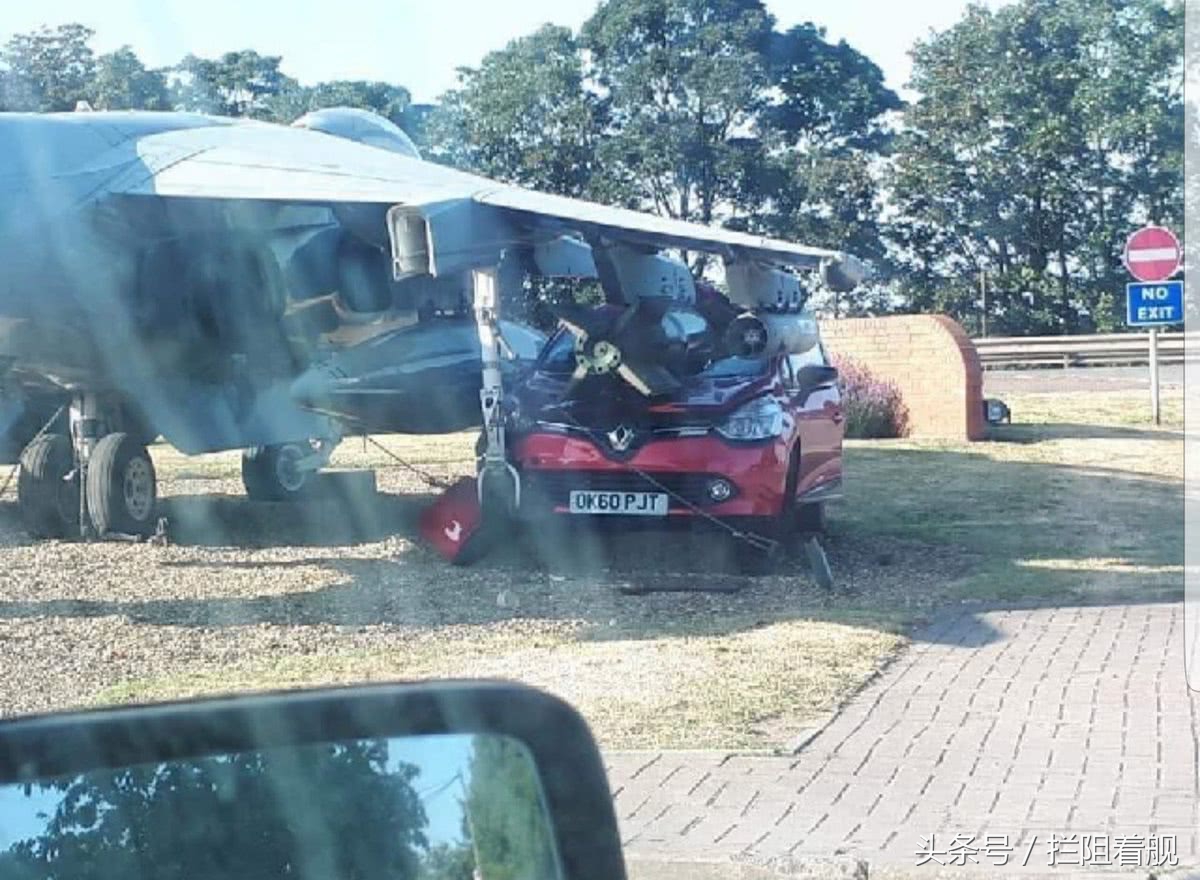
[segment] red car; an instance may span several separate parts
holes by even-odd
[[[590,392],[566,393],[575,365],[574,338],[562,329],[551,338],[518,390],[510,431],[510,457],[522,477],[521,515],[525,520],[548,516],[617,520],[644,527],[648,521],[723,521],[735,531],[768,538],[767,542],[735,538],[735,552],[745,568],[762,571],[772,563],[779,540],[792,531],[820,531],[824,526],[824,502],[839,496],[842,473],[843,414],[834,369],[820,344],[805,353],[761,358],[727,357],[705,361],[704,346],[697,346],[694,367],[680,390],[666,399],[649,400],[613,377],[598,377]],[[702,340],[706,329],[700,315],[685,311],[676,316],[680,334]]]

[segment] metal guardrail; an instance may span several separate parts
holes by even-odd
[[[1149,333],[1144,333],[1036,337],[994,337],[973,339],[983,368],[1032,366],[1081,366],[1146,365],[1149,360]],[[1182,363],[1185,358],[1185,338],[1187,342],[1187,360],[1200,358],[1200,333],[1167,332],[1158,334],[1159,363]]]

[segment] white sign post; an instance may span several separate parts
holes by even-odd
[[[1150,327],[1149,332],[1149,354],[1152,420],[1155,425],[1161,425],[1160,397],[1158,343],[1158,327]]]
[[[1183,321],[1182,283],[1166,281],[1179,270],[1182,254],[1178,240],[1170,230],[1157,226],[1147,226],[1132,234],[1127,241],[1124,253],[1124,263],[1129,273],[1138,281],[1127,285],[1127,325],[1148,327],[1152,419],[1155,425],[1161,424],[1158,348],[1158,327]]]

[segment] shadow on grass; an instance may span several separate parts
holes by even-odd
[[[386,496],[268,505],[233,496],[182,496],[165,500],[176,544],[267,548],[277,546],[344,547],[336,556],[315,552],[298,559],[157,556],[147,547],[147,568],[187,568],[262,572],[264,595],[80,602],[67,600],[0,602],[0,618],[121,615],[143,623],[180,626],[307,625],[414,627],[489,623],[521,618],[582,622],[586,638],[717,635],[746,630],[782,620],[827,620],[893,631],[939,617],[938,609],[970,599],[973,608],[1139,603],[1182,594],[1182,486],[1127,471],[1031,462],[997,461],[976,450],[857,445],[847,453],[847,500],[833,508],[826,546],[839,589],[831,595],[812,584],[795,549],[778,576],[755,578],[738,575],[729,557],[730,540],[710,530],[626,531],[543,527],[509,539],[473,568],[454,567],[416,543],[418,516],[432,495]],[[271,594],[270,575],[297,566],[312,566],[326,584],[313,589]],[[946,631],[954,641],[999,638],[982,621],[978,632]],[[683,592],[625,595],[666,582],[675,582]],[[358,545],[401,537],[394,551]],[[918,638],[937,639],[938,628],[915,629]]]

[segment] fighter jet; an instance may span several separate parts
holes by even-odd
[[[337,108],[311,113],[290,126],[181,113],[99,112],[0,115],[0,444],[20,455],[19,508],[35,536],[148,532],[155,526],[156,475],[146,445],[159,436],[186,454],[242,448],[244,484],[252,498],[293,498],[345,435],[369,431],[438,432],[484,425],[482,492],[508,503],[519,493],[519,479],[505,461],[503,395],[506,379],[536,354],[542,337],[501,318],[502,293],[532,276],[598,279],[607,301],[629,312],[604,328],[578,325],[580,375],[610,373],[650,396],[669,388],[670,372],[646,345],[628,344],[638,328],[663,318],[647,301],[694,304],[694,281],[678,249],[720,256],[745,347],[804,345],[775,316],[799,312],[804,283],[797,273],[816,272],[826,285],[846,291],[863,278],[863,265],[846,254],[526,190],[427,162],[399,128],[365,111]]]

